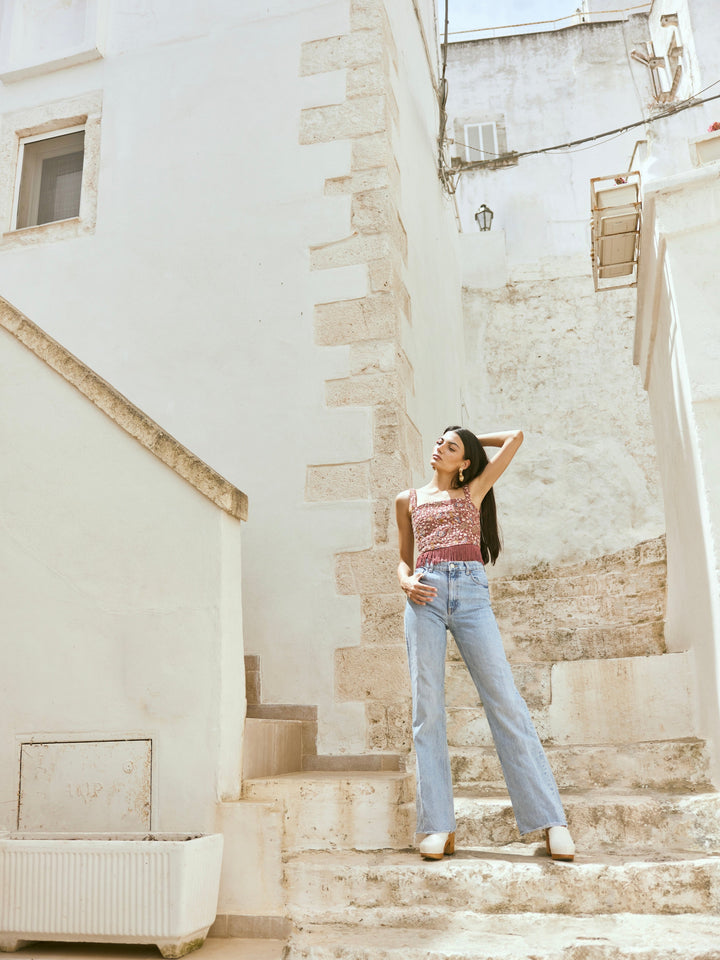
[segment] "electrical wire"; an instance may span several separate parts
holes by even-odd
[[[656,122],[705,103],[720,99],[720,94],[698,99],[699,95],[717,85],[719,80],[708,85],[692,97],[685,100],[652,117],[629,123],[614,129],[557,145],[525,151],[502,154],[493,154],[494,160],[466,161],[454,169],[456,173],[481,168],[505,159],[514,161],[521,158],[563,150],[588,143],[592,143],[622,134],[629,130]],[[469,146],[456,141],[458,145]],[[477,148],[467,147],[472,150]]]
[[[446,136],[447,118],[447,113],[446,109],[448,92],[448,82],[446,78],[446,73],[448,50],[449,8],[449,0],[445,0],[444,9],[445,14],[444,31],[444,39],[442,61],[442,72],[439,84],[438,95],[439,107],[438,158],[438,172],[444,187],[449,194],[454,193],[455,185],[451,168],[448,164],[445,154],[445,146],[448,141]]]
[[[567,20],[575,19],[579,16],[592,17],[596,17],[611,14],[620,14],[627,13],[644,8],[650,7],[652,3],[648,2],[622,9],[597,11],[578,14],[578,12],[573,13],[560,18],[504,25],[500,25],[492,27],[480,27],[473,29],[469,29],[449,32],[451,36],[455,36],[464,34],[485,32],[496,30],[514,29],[519,27],[536,26],[540,26],[560,23]],[[588,21],[578,21],[581,22],[590,22]]]

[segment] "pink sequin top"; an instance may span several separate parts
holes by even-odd
[[[463,488],[464,496],[417,505],[417,490],[410,490],[410,507],[412,527],[418,551],[417,567],[443,561],[482,561],[480,515],[470,496],[469,488],[466,484]]]

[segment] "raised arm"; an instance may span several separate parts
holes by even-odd
[[[507,468],[524,440],[522,429],[482,435],[478,435],[478,439],[483,446],[493,446],[501,449],[491,458],[481,474],[470,482],[470,492],[474,501],[481,502],[483,498]]]

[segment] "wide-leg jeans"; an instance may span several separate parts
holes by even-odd
[[[437,588],[436,598],[422,606],[408,600],[405,612],[405,630],[411,680],[413,707],[412,723],[417,765],[417,833],[454,832],[455,826],[452,781],[446,730],[445,686],[446,630],[452,633],[482,701],[502,767],[520,834],[552,826],[567,825],[557,786],[523,697],[517,691],[490,603],[487,577],[482,562],[440,562],[423,569],[422,583]]]

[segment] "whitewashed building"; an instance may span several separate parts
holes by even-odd
[[[631,123],[711,82],[710,3],[670,10],[578,24],[566,30],[449,45],[448,147],[439,148],[441,90],[435,12],[431,0],[215,0],[202,4],[150,0],[4,0],[0,6],[0,280],[4,460],[2,609],[11,611],[2,641],[9,657],[0,706],[0,832],[141,829],[223,833],[226,842],[215,935],[288,938],[292,956],[371,957],[379,948],[412,958],[426,955],[428,926],[444,949],[463,923],[465,941],[524,957],[538,941],[565,950],[592,938],[630,949],[718,936],[712,898],[717,885],[717,578],[713,579],[711,418],[711,364],[705,362],[702,382],[668,354],[671,319],[702,299],[702,331],[710,327],[707,292],[686,262],[718,217],[704,190],[715,177],[714,140],[686,155],[690,114],[633,130],[586,152],[533,152]],[[456,781],[459,847],[476,848],[469,860],[427,873],[414,855],[409,702],[392,506],[396,491],[421,482],[437,430],[459,420],[480,430],[522,426],[527,441],[498,493],[507,551],[494,574],[496,609],[519,683],[548,749],[580,848],[590,853],[571,876],[518,842],[482,708],[450,646],[447,667],[448,732]],[[634,288],[596,295],[590,270],[589,179],[626,171],[633,152],[642,163],[644,216],[638,310]],[[647,65],[669,35],[660,16],[678,12],[664,73]],[[60,647],[73,650],[78,666],[59,691]],[[698,236],[668,225],[687,208],[697,213]],[[491,231],[479,232],[473,217],[483,203],[495,213]],[[674,455],[681,432],[694,451],[679,473]],[[692,622],[681,618],[686,596],[698,600]],[[665,629],[665,529],[668,543],[667,633]],[[621,849],[631,862],[599,861]]]

